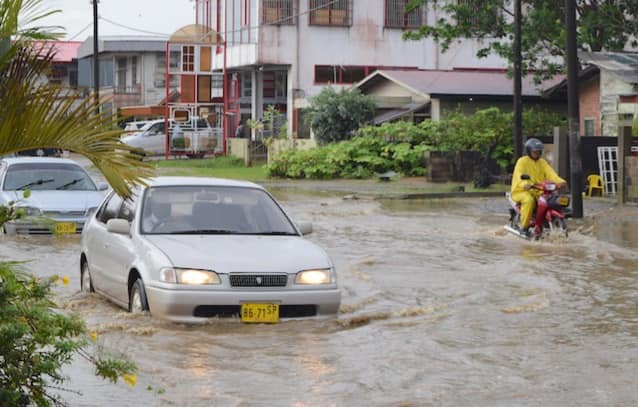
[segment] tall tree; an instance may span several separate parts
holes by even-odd
[[[56,11],[44,11],[41,0],[0,0],[0,106],[0,155],[36,148],[54,148],[68,150],[86,156],[103,174],[115,191],[124,196],[130,195],[131,185],[153,175],[150,164],[140,162],[131,152],[132,148],[118,141],[121,131],[117,128],[115,115],[105,115],[96,112],[90,100],[78,104],[73,98],[69,98],[68,91],[59,86],[50,85],[41,79],[50,69],[55,50],[51,47],[36,47],[34,41],[59,38],[60,34],[55,27],[40,25],[44,19]]]
[[[484,57],[490,54],[496,54],[512,62],[513,54],[514,11],[512,0],[410,0],[409,9],[422,5],[428,5],[429,9],[440,14],[432,26],[423,26],[418,29],[406,32],[403,38],[413,40],[418,40],[429,37],[440,43],[445,52],[455,41],[470,38],[482,40],[483,46],[477,51],[477,56]],[[521,41],[523,64],[523,71],[534,71],[541,77],[548,77],[564,70],[563,58],[565,54],[566,32],[564,2],[555,0],[522,0],[523,13],[521,28],[522,36]],[[636,46],[638,42],[638,0],[577,0],[578,42],[581,49],[591,51],[615,51],[624,49],[627,45]]]

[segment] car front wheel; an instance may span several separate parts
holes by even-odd
[[[81,290],[82,292],[87,293],[95,292],[92,282],[89,267],[87,262],[86,261],[82,263],[81,272]]]
[[[132,286],[130,291],[129,304],[129,312],[134,313],[141,313],[149,310],[143,282],[139,277]]]

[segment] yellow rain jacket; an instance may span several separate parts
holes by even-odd
[[[536,202],[536,198],[541,192],[533,189],[525,190],[525,186],[539,183],[545,180],[549,180],[556,183],[567,183],[564,179],[560,178],[554,170],[545,159],[541,158],[535,161],[528,156],[522,156],[516,163],[512,179],[511,192],[511,196],[514,201],[521,203],[521,229],[525,230],[528,226],[531,219]],[[521,180],[521,174],[526,174],[530,176],[530,180]]]

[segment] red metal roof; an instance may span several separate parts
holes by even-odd
[[[487,70],[483,71],[479,70],[382,70],[377,73],[424,94],[453,95],[513,95],[513,79],[503,71]],[[522,78],[522,96],[541,96],[542,91],[560,82],[565,76],[559,75],[538,85],[534,84],[532,74]]]
[[[55,54],[53,58],[53,62],[63,63],[64,62],[71,62],[73,58],[77,58],[78,49],[82,43],[81,41],[35,41],[33,46],[37,49],[43,48],[42,49],[47,51],[52,48],[55,50]]]

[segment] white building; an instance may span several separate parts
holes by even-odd
[[[224,58],[228,74],[227,109],[227,135],[232,135],[241,120],[261,118],[266,106],[273,105],[287,117],[289,136],[308,137],[300,109],[308,106],[309,100],[328,84],[337,87],[350,86],[378,69],[408,68],[419,69],[450,69],[455,67],[506,68],[507,62],[494,56],[482,59],[475,57],[480,45],[470,39],[454,45],[445,53],[430,39],[418,41],[403,41],[404,30],[430,24],[443,16],[434,11],[421,8],[408,14],[404,12],[408,0],[197,0],[197,23],[211,27],[226,39],[226,53],[216,54],[218,67]]]

